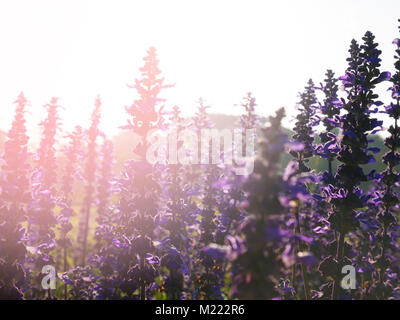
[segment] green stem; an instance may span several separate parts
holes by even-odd
[[[339,235],[339,241],[337,247],[337,248],[336,258],[339,264],[342,259],[343,259],[344,247],[344,240],[345,234],[342,232],[340,232]],[[334,280],[332,294],[331,299],[333,300],[337,300],[338,298],[340,287],[340,280],[341,282],[340,276],[336,275]]]
[[[309,282],[307,274],[307,268],[305,264],[301,262],[301,267],[303,279],[304,287],[305,299],[310,301],[311,297]],[[298,204],[295,210],[296,224],[296,234],[301,234],[300,223],[299,208],[299,204]],[[298,245],[300,252],[304,252],[304,247],[302,241],[298,239]]]

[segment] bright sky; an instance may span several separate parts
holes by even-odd
[[[167,106],[179,105],[187,115],[194,112],[197,99],[202,96],[212,107],[212,112],[240,113],[240,108],[234,107],[249,90],[255,94],[261,114],[268,115],[281,106],[285,106],[289,115],[293,117],[298,94],[310,76],[318,83],[322,81],[326,68],[332,68],[339,76],[344,72],[349,43],[352,38],[360,39],[366,30],[371,30],[376,36],[383,54],[383,69],[392,70],[394,48],[391,41],[398,36],[397,20],[400,16],[400,0],[287,1],[245,0],[160,1],[84,0],[2,0],[0,4],[0,105],[2,109],[0,128],[8,130],[14,113],[13,102],[22,89],[31,103],[29,119],[30,133],[37,133],[37,124],[44,115],[42,107],[52,96],[59,96],[65,109],[62,116],[67,130],[77,124],[86,125],[93,106],[94,97],[99,93],[103,100],[103,129],[110,134],[116,133],[126,120],[124,107],[133,101],[136,92],[126,86],[139,76],[138,70],[148,47],[155,46],[159,53],[160,67],[168,83],[177,85],[163,95],[168,99]]]

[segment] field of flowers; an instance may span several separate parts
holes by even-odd
[[[213,127],[207,104],[200,98],[196,115],[191,118],[182,118],[179,108],[162,99],[162,92],[169,88],[159,70],[156,49],[150,48],[133,86],[138,98],[126,109],[127,123],[122,129],[134,133],[137,139],[127,146],[132,156],[118,173],[114,171],[113,141],[99,129],[101,118],[101,97],[95,99],[91,122],[86,128],[78,127],[64,137],[69,144],[59,144],[57,140],[62,121],[59,117],[60,103],[54,97],[44,106],[47,116],[40,125],[42,134],[39,148],[32,150],[26,131],[25,114],[28,110],[28,99],[21,93],[15,102],[15,117],[6,139],[0,161],[0,299],[62,299],[71,300],[112,299],[155,300],[290,299],[324,300],[351,299],[400,299],[399,199],[400,129],[400,38],[393,41],[395,53],[394,72],[380,70],[381,54],[372,32],[366,32],[360,41],[353,40],[348,51],[348,67],[337,76],[330,69],[319,86],[310,79],[299,96],[298,111],[290,137],[281,124],[286,112],[282,108],[265,121],[255,113],[256,100],[250,92],[236,108],[242,108],[243,114],[235,125],[241,132],[231,147],[236,157],[232,164],[225,161],[232,150],[226,147],[220,157],[214,155],[211,145],[190,144],[194,136],[201,140],[202,134]],[[193,133],[164,148],[154,148],[151,132],[162,132],[171,141],[183,131]],[[382,151],[384,170],[366,170]],[[390,90],[392,100],[380,101],[376,91],[377,87]],[[325,163],[327,170],[317,171],[309,163],[316,158]],[[385,137],[383,151],[376,147],[373,139],[379,133]],[[289,154],[292,159],[283,169],[282,157]],[[379,113],[384,114],[388,126],[376,118]],[[159,161],[149,161],[150,148]],[[244,174],[241,169],[249,163],[251,170]],[[251,155],[254,140],[255,157]]]

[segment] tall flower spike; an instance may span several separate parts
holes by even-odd
[[[147,138],[151,129],[163,129],[163,104],[164,100],[158,96],[162,90],[172,86],[164,84],[164,78],[160,77],[161,72],[158,67],[158,61],[156,51],[153,47],[147,51],[147,55],[144,59],[145,63],[140,70],[142,79],[136,79],[134,87],[139,96],[132,105],[125,109],[131,118],[125,128],[130,130],[139,135],[141,142],[134,151],[139,156],[139,161],[131,161],[125,165],[124,178],[120,182],[123,197],[120,202],[120,210],[123,218],[135,225],[129,233],[130,242],[134,248],[137,263],[132,266],[130,276],[134,276],[133,283],[138,284],[139,290],[139,298],[144,301],[148,295],[147,286],[154,284],[155,275],[158,271],[159,259],[155,254],[153,238],[155,231],[158,227],[156,219],[161,216],[160,201],[161,188],[158,182],[159,173],[156,167],[147,162],[146,155],[149,144]],[[134,217],[125,216],[133,211]],[[134,189],[129,193],[125,192],[130,188]]]
[[[164,196],[166,204],[166,213],[165,222],[163,225],[164,229],[167,233],[166,237],[162,240],[164,253],[161,259],[161,266],[168,268],[168,272],[163,276],[163,284],[161,288],[166,294],[168,299],[179,299],[183,298],[185,294],[184,290],[185,286],[184,280],[189,272],[188,264],[189,260],[191,238],[189,235],[188,229],[194,220],[194,216],[189,186],[185,180],[186,168],[179,163],[168,163],[165,173],[165,178],[162,179],[162,185],[165,192]],[[169,131],[178,137],[180,132],[185,129],[184,119],[180,115],[180,109],[175,105],[170,119]]]
[[[28,163],[29,157],[27,144],[29,139],[26,134],[25,121],[25,109],[28,103],[22,92],[15,101],[16,107],[15,116],[4,147],[3,160],[3,164],[0,176],[0,271],[0,299],[23,299],[23,293],[22,289],[27,287],[25,271],[26,269],[25,265],[26,251],[24,240],[26,236],[26,231],[20,224],[25,220],[26,210],[25,205],[30,199],[28,174],[30,167]]]
[[[107,216],[109,210],[110,200],[112,193],[111,187],[111,183],[113,175],[113,143],[104,136],[103,139],[103,144],[101,150],[101,160],[102,158],[101,166],[101,176],[98,185],[97,195],[98,193],[97,218],[98,224],[102,224],[106,222]]]
[[[316,99],[313,81],[310,79],[307,84],[303,93],[300,94],[300,99],[298,106],[299,114],[297,115],[294,129],[295,133],[293,137],[295,148],[292,149],[290,153],[294,156],[298,164],[298,169],[299,173],[308,172],[310,170],[305,163],[307,163],[309,158],[314,154],[314,148],[313,144],[314,138],[313,127],[315,123],[314,115],[315,117]]]
[[[328,168],[329,180],[332,180],[332,164],[338,150],[337,143],[337,137],[333,131],[333,130],[339,126],[338,116],[340,113],[340,101],[338,98],[338,87],[337,82],[338,80],[332,70],[327,70],[326,77],[322,90],[324,94],[323,104],[319,107],[323,116],[322,122],[326,130],[320,133],[320,138],[322,144],[317,153],[328,160]]]
[[[233,271],[232,297],[242,299],[273,299],[277,294],[274,281],[268,275],[280,273],[280,258],[277,253],[276,248],[284,246],[286,235],[279,225],[279,217],[284,213],[284,209],[280,203],[279,196],[283,188],[282,177],[278,169],[281,156],[284,150],[285,143],[287,138],[281,128],[281,121],[284,116],[284,110],[280,108],[275,117],[269,117],[270,126],[261,129],[262,134],[259,147],[261,149],[255,163],[254,174],[249,176],[244,185],[244,190],[249,194],[246,203],[246,210],[249,214],[239,229],[239,236],[231,239],[233,245],[231,250]]]
[[[313,127],[316,123],[315,118],[317,100],[313,81],[310,79],[307,84],[303,93],[300,94],[300,100],[298,104],[299,113],[296,117],[297,121],[295,124],[293,139],[294,148],[290,152],[295,158],[297,174],[302,174],[310,171],[310,168],[304,163],[308,162],[315,152],[314,147],[314,136]],[[298,199],[292,199],[296,202],[294,213],[296,221],[294,232],[295,236],[301,234],[301,222],[302,206],[301,199],[297,198]],[[307,274],[307,266],[303,263],[301,263],[302,274],[304,286],[304,290],[306,301],[311,298]],[[296,275],[296,264],[293,264],[292,269],[292,286],[294,286]],[[301,252],[305,250],[304,245],[300,239],[296,248]],[[300,181],[296,183],[301,183]]]
[[[128,121],[128,128],[132,129],[141,136],[145,136],[147,132],[158,124],[162,119],[161,115],[164,107],[161,103],[165,101],[165,99],[159,97],[159,94],[163,89],[172,87],[172,85],[164,85],[164,78],[160,77],[161,72],[158,67],[159,60],[157,58],[156,48],[152,47],[147,51],[147,56],[144,58],[145,64],[140,70],[143,78],[135,80],[135,85],[129,87],[135,88],[139,96],[133,103],[131,106],[126,107],[126,110],[132,119]]]
[[[371,114],[376,113],[377,109],[372,106],[382,104],[376,100],[378,96],[373,91],[375,85],[387,79],[388,73],[379,71],[381,51],[377,49],[372,32],[366,32],[363,45],[359,46],[356,41],[352,40],[349,52],[350,56],[347,60],[349,64],[345,76],[340,78],[347,92],[347,102],[342,106],[348,113],[343,115],[342,120],[343,137],[340,146],[340,150],[338,154],[338,160],[342,162],[337,171],[335,177],[338,189],[333,193],[330,201],[333,206],[333,211],[329,216],[329,221],[332,229],[338,233],[338,239],[336,245],[336,256],[334,260],[330,257],[326,258],[324,264],[333,263],[336,267],[332,292],[332,299],[337,299],[340,295],[340,271],[343,265],[348,264],[345,251],[345,237],[347,233],[357,230],[359,223],[356,217],[357,211],[365,205],[365,199],[357,186],[362,182],[368,181],[374,175],[365,175],[361,166],[375,161],[372,150],[368,148],[368,134],[377,132],[376,128],[382,125],[382,121],[372,118]]]
[[[87,241],[89,233],[91,210],[95,195],[95,189],[97,162],[98,153],[97,146],[97,139],[99,135],[99,131],[98,127],[100,122],[101,114],[101,100],[99,96],[95,100],[95,104],[91,119],[91,125],[88,131],[87,160],[84,174],[85,178],[85,196],[82,207],[79,227],[78,242],[80,254],[77,258],[80,265],[84,266],[86,261],[87,251]]]
[[[79,172],[77,164],[81,162],[83,157],[83,143],[84,135],[82,127],[76,126],[74,131],[66,136],[70,139],[69,144],[64,150],[67,161],[65,168],[64,174],[62,178],[61,191],[64,198],[70,200],[69,197],[73,190],[73,183]]]
[[[385,139],[384,144],[390,150],[381,158],[387,167],[382,173],[378,181],[382,190],[378,197],[374,199],[375,203],[379,204],[379,210],[376,217],[380,224],[375,237],[379,240],[380,250],[378,255],[375,259],[379,279],[369,288],[367,297],[375,299],[386,299],[394,297],[394,290],[396,286],[391,275],[394,271],[393,264],[396,258],[393,254],[399,248],[392,244],[397,243],[396,233],[394,229],[397,224],[396,212],[395,208],[399,201],[399,196],[396,187],[400,180],[400,176],[396,169],[400,162],[400,154],[397,152],[400,147],[400,129],[398,125],[398,121],[400,117],[400,95],[398,94],[400,86],[400,43],[395,40],[396,47],[395,66],[396,72],[391,78],[392,86],[391,88],[393,101],[386,107],[386,111],[392,121],[392,125],[388,129],[390,136]]]
[[[59,205],[62,209],[58,218],[60,235],[57,241],[58,247],[57,249],[62,249],[56,253],[58,253],[59,260],[62,260],[62,267],[65,275],[70,266],[68,264],[68,249],[73,245],[68,234],[73,228],[70,218],[74,213],[72,203],[72,198],[74,182],[77,176],[80,175],[80,168],[79,163],[82,163],[83,153],[82,145],[83,143],[83,131],[80,126],[76,126],[74,132],[68,135],[69,140],[69,144],[64,150],[67,163],[65,166],[61,187],[62,199],[59,203]],[[64,299],[68,299],[68,283],[64,282]]]
[[[42,136],[38,152],[37,169],[32,179],[38,185],[33,190],[33,200],[29,209],[29,227],[30,245],[35,247],[36,251],[33,257],[35,269],[34,272],[35,278],[40,284],[42,267],[46,265],[54,265],[55,262],[52,253],[55,248],[55,228],[57,221],[55,212],[56,202],[56,168],[57,170],[55,151],[56,136],[59,129],[60,124],[58,115],[60,107],[56,98],[52,98],[50,102],[44,106],[48,116],[40,124],[42,131]],[[41,296],[33,287],[32,293],[34,297]],[[48,291],[48,298],[53,298],[50,288]]]
[[[3,155],[4,164],[2,168],[5,180],[2,192],[2,198],[7,201],[17,204],[26,203],[29,198],[29,181],[28,176],[29,168],[28,159],[29,157],[27,144],[29,139],[26,133],[25,118],[26,107],[28,103],[22,91],[15,102],[16,106],[15,116],[10,130],[7,136],[8,138],[4,146],[4,157]]]
[[[60,107],[57,100],[59,99],[53,97],[50,102],[51,103],[45,105],[45,109],[47,109],[47,118],[41,122],[42,130],[42,137],[39,148],[38,153],[38,168],[41,174],[40,180],[43,186],[44,186],[50,190],[54,188],[57,181],[56,173],[57,169],[55,157],[55,140],[57,131],[60,125],[60,119],[58,114]]]

